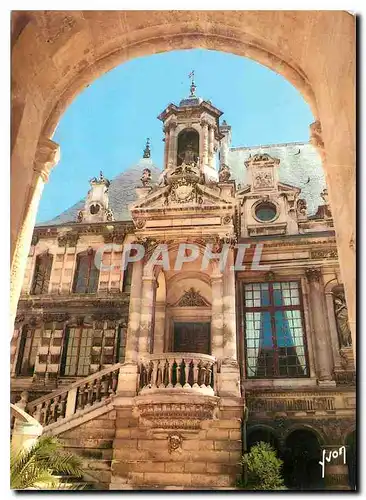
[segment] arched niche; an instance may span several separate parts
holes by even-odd
[[[184,128],[179,134],[177,140],[177,166],[181,165],[184,161],[187,164],[196,163],[198,159],[199,155],[200,138],[198,133],[195,129],[191,128]]]

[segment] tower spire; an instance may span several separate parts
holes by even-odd
[[[150,158],[151,154],[150,147],[150,138],[147,138],[145,148],[143,154],[143,158]]]
[[[190,90],[190,97],[195,97],[195,93],[196,87],[194,80],[195,72],[193,69],[188,76],[189,77],[191,81]]]

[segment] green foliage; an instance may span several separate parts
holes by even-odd
[[[62,475],[68,476],[81,477],[83,472],[80,458],[72,454],[64,452],[61,444],[55,437],[40,437],[37,442],[28,450],[15,451],[11,449],[10,472],[10,483],[11,489],[21,490],[28,489],[75,489],[72,483],[66,483],[62,481]],[[77,489],[81,489],[83,485],[79,485]]]
[[[281,474],[282,460],[278,458],[274,449],[269,443],[261,442],[251,448],[250,452],[242,457],[241,463],[246,469],[247,480],[245,483],[241,482],[238,486],[243,489],[252,490],[264,490],[268,491],[273,490],[285,490],[284,482]]]

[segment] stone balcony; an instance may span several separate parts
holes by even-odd
[[[215,387],[216,379],[216,375],[215,371],[217,366],[215,357],[207,354],[189,353],[172,353],[153,354],[140,361],[139,369],[139,395],[141,396],[156,393],[179,393],[186,392],[200,394],[210,396],[214,396],[216,392]]]

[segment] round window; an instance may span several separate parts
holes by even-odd
[[[258,220],[265,222],[271,221],[275,218],[277,213],[277,209],[275,205],[269,202],[263,202],[258,205],[255,209],[255,214]]]
[[[93,216],[94,215],[98,213],[100,209],[100,205],[96,204],[92,204],[90,207],[90,212]]]

